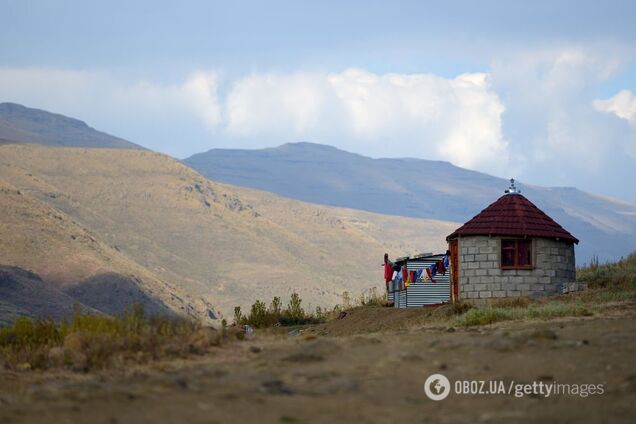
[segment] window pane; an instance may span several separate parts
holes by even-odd
[[[502,247],[501,258],[502,258],[501,262],[502,266],[515,266],[515,240],[502,240]]]
[[[531,241],[527,240],[518,240],[517,261],[517,265],[522,266],[529,266],[532,264],[531,245]]]

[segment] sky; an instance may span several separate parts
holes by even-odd
[[[372,157],[411,157],[448,161],[456,165],[502,177],[514,177],[528,184],[576,187],[594,193],[636,201],[636,167],[636,2],[630,1],[326,1],[54,1],[0,0],[0,101],[10,101],[82,119],[95,128],[179,158],[214,148],[260,148],[301,141],[327,144]]]

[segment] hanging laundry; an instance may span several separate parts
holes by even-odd
[[[433,266],[426,268],[426,272],[428,276],[431,281],[431,282],[436,283],[435,279],[433,278],[435,274],[433,274],[432,270]]]
[[[416,274],[418,273],[415,271],[410,271],[410,277],[409,279],[411,283],[414,283],[417,279]]]
[[[405,284],[408,280],[409,275],[408,272],[406,265],[402,267],[402,279]]]
[[[444,265],[446,269],[448,269],[450,265],[450,254],[451,253],[447,252],[443,260]]]
[[[399,291],[404,289],[404,283],[402,269],[404,267],[401,267],[399,272],[398,270],[393,281],[393,286],[395,291]]]
[[[440,274],[445,275],[446,271],[446,268],[444,264],[444,260],[442,259],[437,262],[437,269]]]
[[[424,269],[418,269],[420,270],[415,271],[415,281],[416,281],[422,278],[423,270]]]
[[[429,268],[431,271],[431,275],[432,277],[436,276],[438,271],[437,267],[437,263],[433,263]]]
[[[394,274],[393,282],[403,282],[403,277],[402,272],[398,271],[397,270]]]
[[[392,281],[393,272],[393,264],[389,261],[384,264],[384,274],[385,282],[387,283],[391,281]]]

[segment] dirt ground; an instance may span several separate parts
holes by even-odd
[[[596,316],[545,321],[506,322],[478,328],[455,328],[425,325],[382,327],[379,332],[358,334],[347,330],[346,320],[312,328],[298,335],[276,334],[259,331],[247,341],[233,343],[195,360],[174,361],[109,372],[82,374],[67,372],[0,372],[0,423],[297,423],[527,422],[635,422],[636,407],[636,305],[631,304]],[[426,397],[423,386],[428,375],[442,372],[453,384],[457,380],[501,380],[505,382],[530,383],[537,381],[573,384],[604,384],[604,393],[583,398],[577,395],[529,396],[518,398],[512,395],[470,395],[451,393],[446,399],[435,402]],[[363,318],[350,316],[353,329]]]

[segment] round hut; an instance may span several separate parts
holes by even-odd
[[[511,179],[511,185],[504,195],[447,237],[451,254],[451,283],[453,300],[530,296],[534,297],[573,291],[583,288],[575,283],[575,255],[574,244],[579,243],[576,238],[522,195]]]

